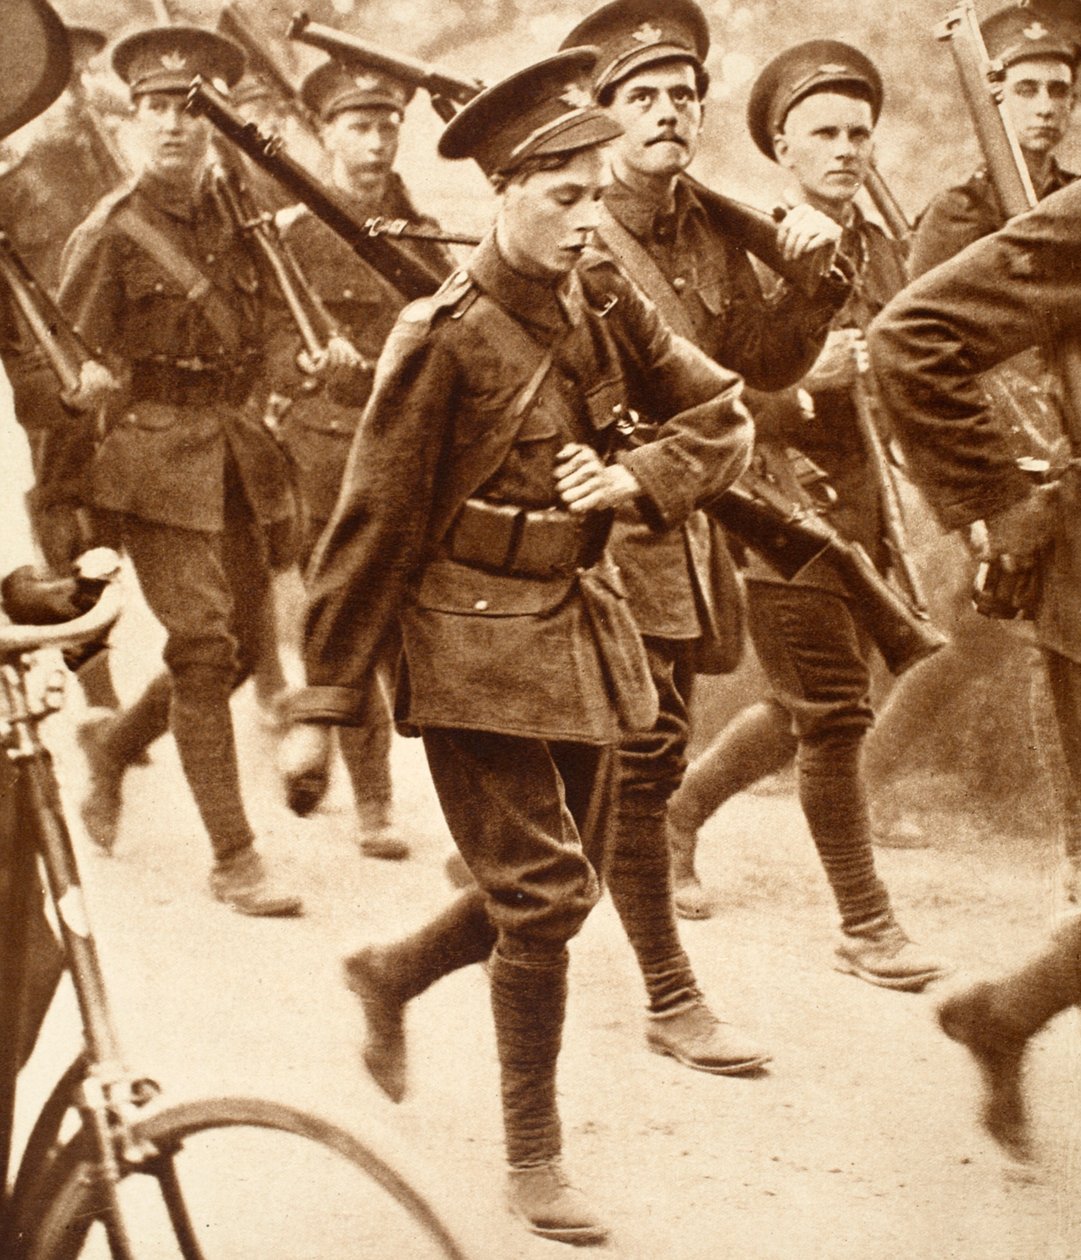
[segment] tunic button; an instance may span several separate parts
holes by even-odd
[[[216,260],[216,255],[213,253],[208,253],[206,256],[206,262],[209,264],[213,264]]]
[[[489,607],[489,602],[484,599],[478,599],[474,605],[474,609],[479,612],[485,612]]]
[[[344,288],[343,291],[343,298],[348,299],[352,299],[354,296],[354,291],[350,288]]]
[[[682,293],[686,286],[687,282],[685,278],[681,277],[676,277],[672,282],[673,287],[677,293]]]
[[[160,293],[164,292],[164,287],[163,283],[159,281],[154,284],[154,290],[156,293]]]

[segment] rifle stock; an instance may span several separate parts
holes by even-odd
[[[240,149],[257,165],[278,180],[285,188],[354,249],[358,256],[380,274],[406,298],[411,300],[433,293],[445,277],[385,234],[372,233],[366,223],[356,218],[345,203],[286,153],[281,137],[265,135],[256,124],[244,120],[220,94],[200,77],[195,77],[188,95],[188,109],[204,116],[228,139]]]
[[[906,247],[910,245],[914,231],[913,226],[903,208],[879,170],[876,164],[872,161],[868,169],[864,187],[889,233],[895,240]]]
[[[0,276],[8,286],[13,300],[60,385],[62,396],[74,393],[79,386],[82,364],[93,358],[85,344],[35,278],[6,232],[0,230]]]
[[[442,67],[394,52],[329,26],[313,22],[306,12],[298,12],[292,17],[287,33],[289,38],[325,52],[346,65],[358,60],[428,92],[435,110],[447,121],[453,117],[457,107],[466,104],[484,90],[484,84],[458,75]]]
[[[786,581],[810,573],[817,567],[839,576],[849,597],[852,613],[874,641],[890,671],[898,676],[945,646],[949,639],[921,613],[917,612],[882,578],[862,547],[841,537],[824,519],[786,500],[775,488],[753,473],[746,473],[734,487],[703,506],[734,538],[766,559]]]

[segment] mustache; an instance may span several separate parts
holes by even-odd
[[[687,142],[675,133],[666,131],[646,141],[646,147],[662,143],[675,143],[687,148]]]

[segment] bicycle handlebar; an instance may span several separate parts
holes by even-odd
[[[0,657],[8,657],[51,647],[66,648],[85,644],[103,636],[118,618],[123,606],[123,594],[118,581],[114,579],[106,583],[96,604],[85,613],[70,621],[49,625],[0,625]]]

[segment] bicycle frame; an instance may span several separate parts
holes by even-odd
[[[132,1133],[135,1113],[161,1091],[154,1081],[134,1079],[123,1065],[97,949],[88,919],[75,853],[59,793],[52,756],[41,737],[41,723],[63,705],[66,674],[59,668],[37,689],[30,641],[0,658],[0,682],[8,715],[0,731],[0,744],[15,768],[16,816],[29,832],[16,846],[8,922],[16,927],[17,938],[10,944],[9,963],[16,978],[25,975],[26,945],[24,924],[36,893],[34,855],[41,859],[81,1017],[84,1050],[60,1080],[38,1118],[7,1202],[0,1237],[6,1255],[21,1212],[60,1137],[61,1126],[71,1106],[78,1109],[85,1129],[94,1137],[101,1192],[107,1197],[106,1225],[114,1255],[123,1258],[134,1255],[114,1200],[121,1164],[136,1165],[154,1153]],[[0,1086],[0,1114],[6,1138],[0,1151],[0,1185],[6,1185],[10,1162],[10,1116],[14,1100],[18,1050],[14,1037]],[[107,604],[96,620],[106,620],[111,609]]]

